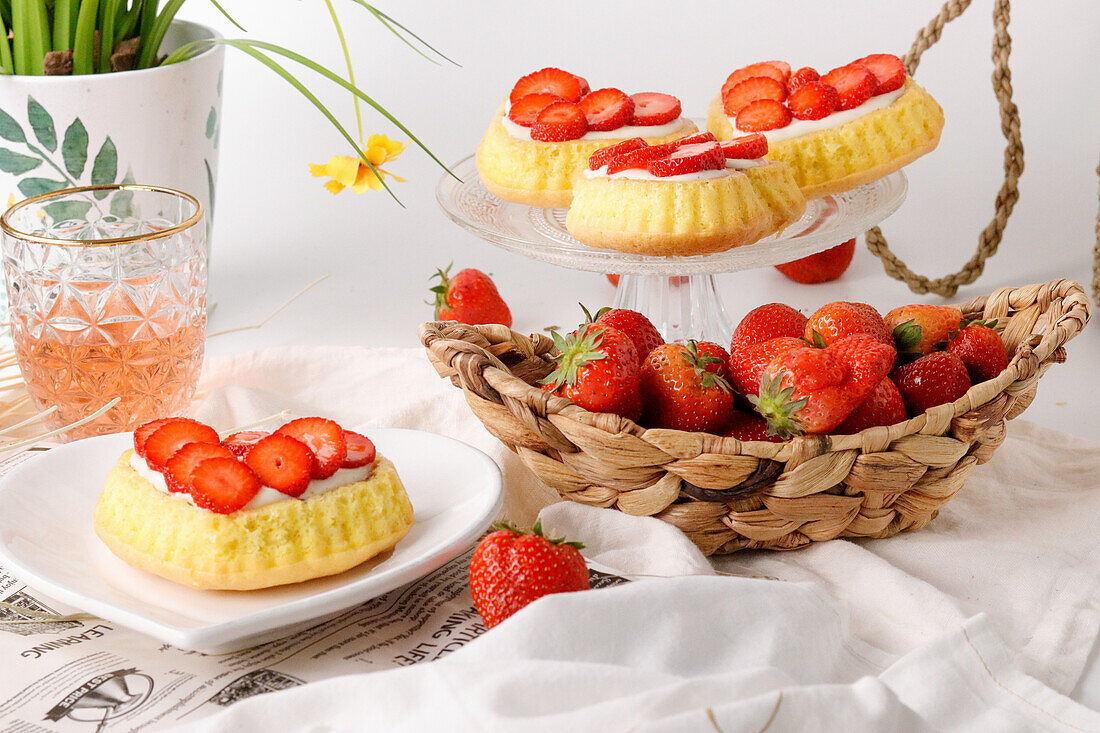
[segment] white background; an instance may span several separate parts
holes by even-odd
[[[211,285],[217,302],[211,332],[255,322],[309,281],[327,272],[332,277],[262,329],[210,340],[211,354],[294,344],[416,345],[416,326],[431,317],[427,281],[436,266],[475,267],[493,273],[521,332],[579,321],[578,300],[595,307],[610,302],[614,290],[599,275],[559,269],[498,250],[457,228],[438,210],[433,192],[441,171],[413,147],[388,167],[409,180],[396,186],[404,210],[382,193],[328,195],[306,166],[349,151],[343,141],[309,104],[267,70],[233,50],[228,51]],[[434,65],[416,56],[353,2],[334,0],[349,38],[360,86],[398,116],[446,162],[472,154],[493,110],[520,75],[545,65],[561,66],[600,86],[672,93],[682,99],[686,115],[700,116],[730,71],[749,62],[776,58],[824,71],[871,52],[905,53],[918,30],[939,11],[939,1],[846,0],[842,3],[746,1],[726,2],[443,2],[382,0],[379,5],[463,65]],[[1012,21],[1012,71],[1026,154],[1020,198],[1001,247],[978,282],[959,292],[959,301],[1003,287],[1066,277],[1089,282],[1097,207],[1100,8],[1091,0],[1016,3]],[[896,251],[920,273],[937,276],[956,270],[971,256],[980,230],[988,223],[1002,178],[1003,140],[989,80],[992,0],[977,0],[924,57],[916,77],[944,106],[947,123],[939,149],[909,167],[910,199],[883,227]],[[807,311],[836,298],[862,300],[882,308],[938,297],[914,295],[888,276],[861,244],[855,263],[840,282],[822,286],[797,286],[770,269],[721,276],[718,283],[734,320],[756,304],[781,299]],[[1074,433],[1096,436],[1100,424],[1093,384],[1100,365],[1100,337],[1094,324],[1070,345],[1068,364],[1051,369],[1026,417]],[[339,71],[343,60],[323,3],[285,0],[237,0],[225,3],[254,38],[283,43]],[[355,124],[350,97],[302,72],[348,126]],[[240,35],[206,3],[193,0],[181,16],[211,24],[227,36]],[[366,113],[365,129],[402,137],[376,114]]]

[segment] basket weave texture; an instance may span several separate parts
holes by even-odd
[[[960,305],[965,318],[997,319],[996,327],[1013,357],[1008,368],[996,378],[973,386],[962,398],[892,426],[870,428],[857,434],[801,436],[785,443],[747,442],[701,433],[646,428],[614,414],[589,412],[536,386],[552,369],[553,340],[537,333],[527,337],[500,325],[472,326],[451,322],[423,323],[418,333],[437,372],[462,389],[468,404],[488,430],[516,453],[541,480],[569,500],[664,520],[679,528],[708,555],[747,549],[791,549],[839,537],[883,538],[925,526],[962,486],[974,467],[987,461],[1006,436],[1006,421],[1020,415],[1035,397],[1038,380],[1052,364],[1065,361],[1065,344],[1087,324],[1091,308],[1081,284],[1068,279],[1016,288],[1004,288]]]

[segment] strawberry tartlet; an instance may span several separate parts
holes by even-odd
[[[298,582],[343,572],[391,548],[407,533],[413,522],[413,509],[392,463],[378,454],[369,439],[322,418],[302,418],[288,422],[273,433],[251,431],[234,434],[222,441],[211,427],[187,418],[168,418],[147,423],[134,432],[134,449],[125,451],[108,475],[94,512],[95,532],[114,554],[132,566],[195,589],[250,590]]]
[[[691,121],[681,116],[681,105],[679,99],[666,94],[646,92],[630,95],[614,88],[590,89],[587,80],[560,69],[545,68],[522,77],[494,116],[478,147],[476,161],[481,178],[487,189],[499,197],[512,202],[547,208],[561,208],[571,204],[573,179],[585,168],[589,156],[598,149],[635,137],[654,143],[675,139],[698,130]]]
[[[700,132],[669,143],[649,145],[639,137],[596,152],[575,184],[573,201],[565,223],[572,236],[586,245],[645,255],[682,256],[709,254],[751,244],[796,222],[805,210],[806,203],[788,165],[763,159],[769,148],[764,135],[753,134],[720,143],[711,132]]]
[[[791,73],[790,65],[781,61],[758,62],[732,72],[708,110],[707,128],[721,140],[758,131],[769,141],[769,159],[789,163],[805,196],[811,199],[844,191],[880,178],[895,171],[936,148],[945,121],[938,102],[908,76],[900,58],[889,54],[872,54],[821,75],[808,66]]]

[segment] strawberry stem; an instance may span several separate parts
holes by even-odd
[[[601,328],[584,327],[583,336],[575,332],[564,338],[557,332],[552,330],[551,335],[559,353],[556,358],[557,366],[540,384],[553,384],[555,389],[564,384],[575,385],[579,368],[595,361],[606,358],[606,355],[597,350],[604,336]]]
[[[777,435],[785,441],[804,432],[803,424],[797,413],[809,402],[806,398],[793,400],[794,387],[783,387],[783,372],[778,373],[773,379],[765,369],[761,377],[759,395],[748,395],[749,400],[768,423],[767,435]]]
[[[575,541],[566,541],[565,537],[555,538],[550,538],[545,536],[541,525],[541,520],[537,520],[530,531],[525,531],[518,528],[514,525],[506,520],[499,520],[490,527],[490,531],[509,531],[517,536],[530,535],[542,537],[554,545],[567,545],[573,547],[578,550],[584,549],[585,545],[583,543]]]
[[[439,278],[440,283],[430,288],[429,291],[435,294],[434,301],[430,301],[429,304],[434,304],[434,316],[437,321],[440,316],[440,312],[441,308],[448,306],[447,299],[447,292],[450,284],[449,273],[453,265],[453,261],[445,268],[437,270],[428,280]]]
[[[711,364],[722,364],[723,360],[713,355],[699,354],[696,340],[690,340],[681,353],[686,363],[693,368],[697,376],[701,378],[703,388],[707,389],[716,387],[728,393],[732,393],[732,387],[724,377],[705,368]]]

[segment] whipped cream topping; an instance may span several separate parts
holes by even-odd
[[[374,463],[369,465],[355,468],[342,468],[329,478],[312,480],[306,490],[297,498],[289,496],[270,487],[264,486],[242,510],[254,509],[283,500],[305,500],[311,496],[318,495],[347,484],[366,480],[372,471]],[[130,466],[140,475],[148,481],[159,491],[179,500],[195,505],[193,498],[189,493],[168,491],[164,476],[158,471],[149,466],[145,460],[134,451],[130,459]]]
[[[768,161],[761,159],[727,159],[725,169],[713,169],[662,177],[655,175],[644,169],[628,169],[608,174],[606,164],[595,170],[585,169],[583,175],[590,179],[603,177],[613,179],[646,180],[672,182],[681,182],[713,179],[727,177],[737,171],[768,164]]]
[[[636,137],[651,138],[668,136],[688,127],[690,122],[681,117],[661,125],[642,126],[628,125],[610,131],[589,131],[578,140],[627,139]],[[508,116],[508,108],[506,107],[501,121],[505,129],[512,138],[520,140],[532,141],[531,128],[516,124]]]
[[[843,125],[873,111],[887,107],[902,96],[905,90],[904,86],[896,90],[873,97],[861,105],[852,109],[839,111],[819,120],[803,120],[795,119],[787,126],[780,128],[760,132],[767,138],[770,143],[801,136]],[[751,134],[736,129],[736,115],[728,118],[730,123],[738,134]]]

